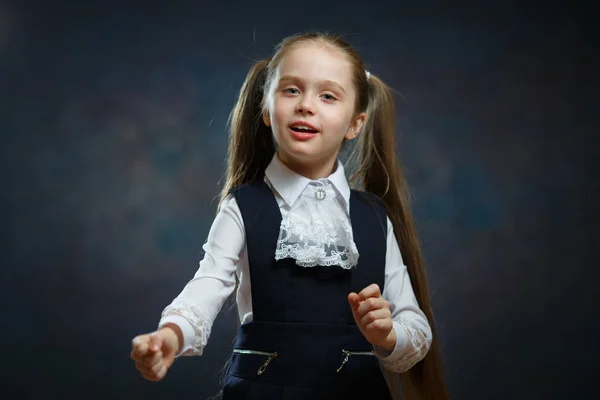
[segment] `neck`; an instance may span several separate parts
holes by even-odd
[[[296,173],[312,180],[316,180],[329,177],[335,170],[337,166],[337,153],[335,156],[325,160],[321,160],[314,162],[306,163],[308,162],[301,162],[285,155],[278,151],[277,156],[284,165]]]

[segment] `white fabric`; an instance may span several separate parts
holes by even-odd
[[[359,254],[353,239],[351,223],[348,215],[338,204],[335,191],[330,181],[326,179],[309,183],[291,209],[282,220],[275,255],[275,259],[294,258],[297,265],[304,267],[325,266],[339,266],[345,269],[349,269],[357,265]]]
[[[239,283],[236,299],[239,318],[242,324],[252,321],[252,303],[249,270],[243,219],[235,198],[229,196],[224,201],[210,229],[207,240],[203,247],[205,254],[196,273],[169,307],[163,311],[159,327],[169,322],[178,325],[182,330],[184,342],[180,355],[201,355],[210,335],[210,328],[226,300],[234,291],[237,275]],[[427,319],[419,307],[414,294],[407,269],[404,264],[391,222],[388,217],[387,224],[387,243],[384,285],[382,295],[389,303],[397,339],[395,348],[389,355],[378,348],[374,349],[384,368],[394,372],[404,372],[423,358],[431,345],[432,335]],[[266,171],[265,179],[273,190],[284,219],[312,180],[292,172],[275,156]],[[349,215],[350,189],[347,182],[342,164],[338,162],[335,172],[327,178],[336,194],[335,201],[328,203],[332,213],[337,213],[341,210]]]

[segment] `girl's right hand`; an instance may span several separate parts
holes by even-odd
[[[175,356],[179,348],[179,339],[177,333],[171,328],[166,327],[148,334],[139,335],[132,340],[132,347],[131,358],[136,362],[136,367],[144,378],[151,381],[158,381],[164,378],[169,367],[173,364]]]

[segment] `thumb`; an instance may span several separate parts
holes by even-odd
[[[161,350],[164,340],[163,336],[161,335],[159,331],[155,332],[154,332],[150,335],[149,346],[149,350],[153,352],[157,352],[157,351]]]

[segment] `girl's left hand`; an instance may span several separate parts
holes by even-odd
[[[387,351],[392,351],[396,343],[396,333],[394,329],[389,304],[381,295],[380,289],[377,284],[372,284],[365,288],[359,293],[350,293],[348,298],[355,321],[361,332],[372,345],[381,347]]]

